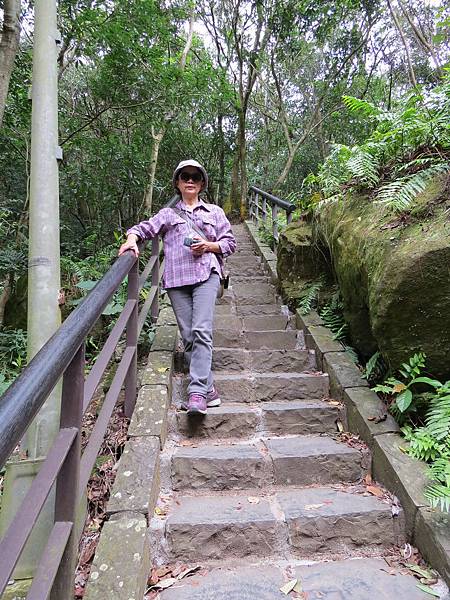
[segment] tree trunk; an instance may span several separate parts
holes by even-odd
[[[408,42],[404,34],[396,12],[392,6],[390,0],[387,0],[388,7],[398,33],[400,37],[405,50],[406,57],[407,61],[407,71],[409,79],[411,84],[415,87],[417,86],[417,82],[414,71],[411,58]]]
[[[231,209],[234,216],[238,216],[240,210],[239,187],[239,174],[240,156],[238,140],[239,131],[236,140],[236,148],[233,160],[232,172],[231,181],[230,198],[231,204]]]
[[[152,127],[152,137],[153,141],[150,161],[149,170],[149,182],[144,194],[144,207],[145,213],[149,218],[152,214],[153,198],[153,194],[156,171],[160,145],[165,133],[165,128],[160,129],[159,131],[155,133]]]
[[[0,42],[0,126],[1,128],[10,81],[15,59],[19,46],[20,32],[20,25],[19,20],[21,3],[20,5],[20,0],[4,0],[4,18]]]
[[[246,115],[244,110],[240,110],[239,115],[238,144],[240,171],[240,189],[239,200],[240,204],[239,209],[239,213],[242,218],[245,218],[247,210],[246,205],[246,201],[248,188],[248,184],[246,162]]]
[[[225,182],[225,152],[224,143],[223,120],[223,115],[220,111],[217,118],[217,123],[219,143],[219,154],[218,158],[219,162],[219,177],[217,195],[217,202],[219,206],[223,206],[223,201]]]
[[[3,325],[4,319],[5,308],[11,293],[12,283],[12,279],[10,275],[7,275],[3,282],[3,289],[0,295],[0,327]]]

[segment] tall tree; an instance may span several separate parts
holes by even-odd
[[[3,13],[3,22],[1,31],[0,46],[0,129],[2,125],[3,118],[9,86],[11,76],[14,65],[15,58],[18,50],[20,38],[20,20],[21,0],[4,0]]]

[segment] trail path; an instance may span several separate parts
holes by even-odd
[[[403,511],[392,505],[392,497],[375,484],[368,488],[369,454],[367,448],[352,437],[339,434],[341,422],[345,425],[345,408],[328,397],[328,376],[315,370],[315,358],[281,304],[254,251],[245,225],[235,226],[239,251],[229,259],[233,287],[216,308],[213,367],[223,405],[209,410],[205,418],[190,418],[177,408],[186,389],[186,376],[179,374],[174,379],[170,434],[162,455],[161,488],[157,512],[150,523],[153,564],[175,564],[178,560],[190,566],[201,565],[200,572],[159,593],[161,600],[273,600],[286,598],[280,587],[297,579],[298,587],[288,597],[335,600],[418,600],[432,597],[416,588],[417,580],[395,566],[405,539]]]

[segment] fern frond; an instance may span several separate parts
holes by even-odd
[[[430,404],[430,407],[427,413],[426,420],[427,428],[431,435],[438,440],[442,440],[449,436],[450,436],[450,395],[438,396],[434,397]]]
[[[352,176],[358,179],[363,184],[367,185],[367,187],[372,188],[378,183],[380,177],[378,172],[379,164],[377,159],[369,153],[357,147],[356,147],[354,152],[347,162],[347,168]]]
[[[393,210],[398,212],[402,212],[410,209],[413,201],[419,193],[423,192],[431,179],[441,173],[448,172],[450,169],[448,162],[440,162],[426,169],[409,176],[402,177],[381,187],[377,196],[377,202],[386,205]]]
[[[308,284],[305,287],[302,291],[300,296],[297,302],[297,306],[300,310],[301,314],[304,315],[308,314],[317,304],[318,293],[323,286],[325,281],[321,278]]]
[[[424,496],[429,500],[431,506],[434,508],[440,507],[441,511],[450,512],[450,486],[437,483],[436,484],[432,484],[427,487],[424,492]]]
[[[351,112],[358,113],[362,114],[366,116],[378,116],[381,111],[373,104],[365,100],[361,99],[351,96],[344,95],[342,99],[344,104]]]

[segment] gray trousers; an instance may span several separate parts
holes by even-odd
[[[213,387],[213,379],[211,371],[212,355],[212,332],[215,302],[220,281],[219,275],[213,271],[208,280],[197,284],[166,289],[177,320],[185,351],[185,359],[189,368],[190,380],[188,388],[188,394],[195,393],[205,396]]]

